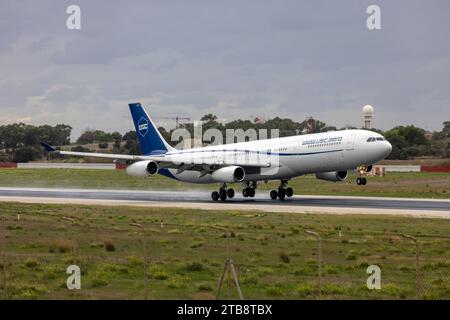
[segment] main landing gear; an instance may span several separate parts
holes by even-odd
[[[220,199],[221,201],[225,201],[228,198],[233,198],[235,194],[234,189],[230,188],[227,188],[226,184],[223,184],[219,189],[218,191],[213,191],[211,195],[212,200],[217,201]]]
[[[367,181],[367,180],[365,177],[365,175],[367,171],[367,166],[365,165],[361,165],[357,167],[358,176],[356,180],[356,184],[359,185],[366,185]]]
[[[278,190],[271,190],[270,192],[270,196],[272,200],[276,200],[277,198],[281,200],[284,200],[286,196],[288,197],[292,197],[293,195],[293,189],[290,187],[286,188],[287,182],[289,181],[285,180],[281,180],[280,186],[279,186]]]
[[[256,182],[245,182],[244,185],[244,187],[242,191],[242,194],[244,198],[250,197],[254,197],[255,195],[255,191],[257,187],[257,186]]]

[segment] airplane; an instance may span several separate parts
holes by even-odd
[[[159,174],[180,181],[199,184],[220,183],[219,189],[212,192],[211,197],[214,201],[230,199],[236,195],[234,189],[227,186],[231,183],[243,183],[243,198],[254,197],[258,181],[280,180],[279,188],[270,191],[270,198],[282,200],[293,196],[293,189],[286,186],[291,178],[307,174],[315,174],[315,178],[335,182],[346,180],[349,170],[357,170],[358,174],[356,181],[359,186],[368,183],[364,175],[372,170],[372,165],[388,156],[392,149],[391,144],[381,135],[372,131],[359,129],[352,129],[260,140],[193,148],[184,150],[175,149],[166,142],[145,110],[140,103],[130,103],[129,107],[134,123],[142,155],[133,155],[62,151],[58,150],[44,142],[40,143],[48,152],[63,155],[114,159],[132,162],[126,169],[127,174],[138,177],[150,177]]]

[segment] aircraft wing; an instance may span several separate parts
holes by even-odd
[[[86,157],[103,158],[117,160],[129,160],[134,161],[151,160],[161,164],[160,167],[177,169],[181,171],[189,170],[202,171],[208,170],[209,171],[222,167],[231,166],[266,168],[274,166],[275,164],[265,157],[250,157],[242,155],[234,155],[217,158],[211,158],[200,156],[191,157],[178,154],[170,155],[127,155],[121,154],[99,153],[84,152],[66,151],[58,150],[43,141],[41,144],[48,152],[63,155]]]
[[[48,152],[56,154],[65,155],[69,155],[83,157],[90,157],[101,158],[121,160],[132,160],[136,161],[143,160],[153,160],[157,161],[161,158],[157,156],[146,156],[132,155],[116,154],[102,153],[80,152],[68,151],[56,150],[55,148],[44,142],[41,142],[41,144]]]

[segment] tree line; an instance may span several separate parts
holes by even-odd
[[[140,155],[139,145],[135,130],[129,131],[122,135],[118,132],[109,132],[93,129],[86,129],[75,142],[69,141],[72,129],[69,125],[59,124],[55,126],[45,125],[39,126],[27,125],[22,122],[0,126],[0,161],[24,162],[45,159],[46,153],[39,143],[43,141],[55,146],[67,146],[64,148],[74,151],[91,151],[101,149],[105,152]],[[450,158],[450,121],[444,121],[442,131],[430,132],[412,125],[404,126],[398,126],[387,131],[373,130],[382,134],[391,142],[393,149],[388,159],[408,159],[425,156],[446,158]],[[214,114],[206,114],[201,119],[203,132],[211,128],[218,129],[225,137],[227,129],[241,129],[245,131],[249,129],[259,130],[265,128],[269,134],[271,129],[278,129],[280,137],[296,135],[313,132],[323,132],[339,129],[318,120],[310,119],[299,122],[286,118],[282,119],[278,117],[264,121],[257,118],[252,121],[239,119],[224,123],[220,122]],[[170,143],[172,134],[175,129],[167,130],[161,126],[159,129],[164,138]],[[180,124],[180,128],[185,129],[194,137],[194,123]]]

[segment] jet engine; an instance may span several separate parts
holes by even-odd
[[[212,177],[215,181],[220,182],[240,182],[244,180],[245,176],[245,171],[242,167],[236,166],[230,166],[228,167],[224,167],[214,171],[212,174]]]
[[[316,173],[316,178],[318,179],[335,182],[342,181],[346,179],[347,177],[347,171],[339,171],[335,172],[324,172]]]
[[[139,161],[132,164],[127,167],[126,170],[127,174],[131,176],[142,177],[153,176],[157,174],[159,169],[158,163],[155,161],[151,160],[148,160],[144,161]]]

